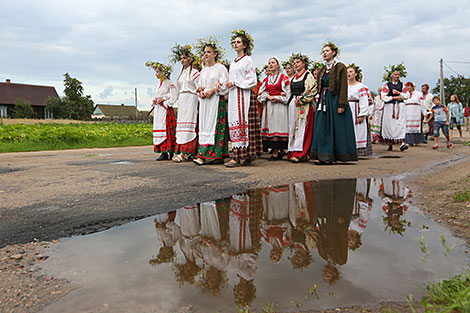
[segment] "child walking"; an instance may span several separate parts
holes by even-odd
[[[448,110],[446,106],[440,103],[440,98],[434,95],[433,100],[434,107],[433,105],[430,116],[423,123],[428,123],[434,117],[434,141],[435,143],[432,148],[434,149],[438,149],[438,145],[439,129],[442,128],[442,132],[447,140],[447,148],[451,148],[453,143],[450,143],[449,130],[448,131],[449,119],[449,114]]]

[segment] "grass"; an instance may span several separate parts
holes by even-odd
[[[425,292],[424,290],[425,297],[422,298],[421,305],[425,312],[440,312],[445,313],[462,312],[470,312],[470,270],[467,269],[463,274],[457,275],[444,280],[442,280],[436,283],[430,283],[425,286]],[[408,299],[412,312],[416,312],[414,308],[411,304],[411,298]]]
[[[0,152],[17,152],[70,149],[85,148],[98,148],[149,145],[152,144],[152,124],[127,124],[105,123],[71,123],[67,124],[51,123],[38,123],[36,124],[26,124],[0,125]]]
[[[463,202],[470,201],[470,189],[467,189],[466,187],[466,189],[460,192],[458,192],[453,195],[453,199],[458,202]]]

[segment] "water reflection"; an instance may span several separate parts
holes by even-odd
[[[413,194],[398,181],[386,178],[373,180],[365,179],[334,180],[323,182],[307,182],[263,189],[235,195],[230,198],[187,206],[175,211],[158,215],[154,220],[158,240],[161,244],[158,253],[149,262],[152,267],[169,262],[179,285],[193,285],[204,293],[215,296],[230,285],[233,290],[233,301],[240,306],[250,305],[256,297],[255,279],[259,264],[259,253],[263,245],[269,249],[269,259],[272,264],[280,263],[284,259],[288,260],[294,270],[303,271],[315,261],[314,254],[323,258],[322,279],[331,286],[341,278],[340,268],[348,262],[348,250],[354,251],[362,245],[362,235],[366,229],[373,204],[370,194],[371,184],[379,185],[378,195],[382,200],[383,218],[385,229],[402,235],[405,230],[406,221],[401,219],[407,208],[407,201]]]

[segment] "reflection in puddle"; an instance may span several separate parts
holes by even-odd
[[[137,162],[129,161],[114,161],[110,163],[112,164],[127,165],[134,164]]]
[[[404,301],[407,293],[416,293],[417,287],[426,281],[442,278],[459,271],[468,262],[462,243],[436,224],[408,207],[412,192],[402,182],[389,178],[372,180],[368,179],[308,182],[251,191],[228,198],[189,206],[97,234],[63,240],[44,264],[44,271],[70,279],[82,287],[46,309],[45,312],[76,311],[151,312],[170,312],[190,304],[195,312],[235,312],[237,306],[249,305],[260,310],[271,301],[283,310],[318,309],[354,305],[383,300]],[[457,248],[447,257],[443,255],[439,235],[445,233],[449,245],[457,244]],[[423,235],[431,253],[425,263],[421,261],[418,240]],[[423,225],[431,229],[422,233]]]

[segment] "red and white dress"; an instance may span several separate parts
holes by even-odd
[[[402,83],[400,82],[394,87],[401,86],[400,96],[404,99],[403,100],[393,100],[393,96],[389,86],[394,86],[390,81],[383,86],[382,93],[382,98],[384,105],[382,124],[382,136],[381,141],[385,144],[400,144],[404,141],[406,132],[406,116],[404,100],[409,99],[409,93],[407,87]]]
[[[406,129],[405,142],[408,144],[415,144],[424,143],[425,139],[422,130],[421,124],[423,114],[425,117],[427,113],[422,101],[422,92],[415,91],[410,94],[410,99],[405,100],[406,122]]]
[[[262,113],[261,134],[264,146],[268,148],[277,149],[287,149],[288,137],[288,112],[289,114],[288,100],[290,97],[290,81],[286,74],[279,73],[276,75],[270,75],[264,79],[259,91],[258,101],[264,104]],[[268,100],[268,96],[275,96],[279,102],[273,102]],[[281,95],[283,92],[285,95]]]
[[[184,69],[178,78],[176,85],[178,92],[178,111],[176,131],[176,142],[178,146],[178,152],[194,155],[197,151],[197,133],[196,133],[198,113],[198,96],[196,91],[200,74],[198,70],[189,67]]]
[[[177,89],[173,83],[170,80],[166,79],[165,80],[158,82],[154,91],[154,100],[163,99],[163,104],[159,104],[151,105],[154,107],[153,130],[153,137],[154,151],[155,153],[174,152],[176,147],[176,138],[175,134],[176,122],[173,107],[178,97]]]
[[[353,118],[355,133],[356,143],[356,147],[358,151],[358,155],[362,156],[371,155],[371,149],[366,152],[367,145],[369,132],[368,125],[369,106],[369,102],[368,89],[363,83],[359,82],[354,85],[348,85],[348,99]],[[359,123],[359,118],[362,117],[363,119],[362,123]]]

